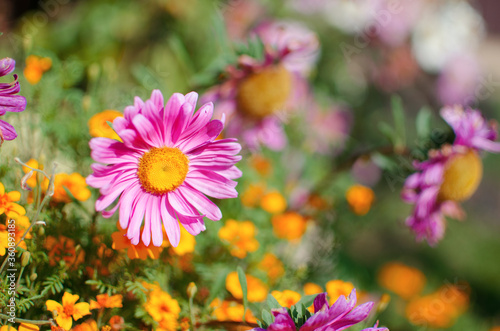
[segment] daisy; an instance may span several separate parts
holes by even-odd
[[[295,22],[265,22],[256,28],[251,35],[258,37],[264,44],[263,60],[258,60],[247,55],[240,56],[236,66],[228,66],[227,71],[228,79],[221,84],[210,89],[203,97],[204,102],[210,101],[216,103],[219,114],[223,113],[228,115],[228,122],[227,133],[231,136],[240,136],[249,148],[257,149],[261,144],[273,150],[282,150],[288,141],[283,128],[283,124],[289,115],[288,111],[307,106],[306,97],[308,93],[307,75],[311,70],[317,59],[319,48],[319,43],[316,35],[305,27]]]
[[[479,152],[484,151],[500,153],[500,143],[496,142],[497,134],[496,123],[487,123],[478,110],[467,109],[457,106],[455,107],[446,107],[441,110],[441,115],[452,128],[455,134],[455,139],[452,145],[446,144],[438,150],[429,151],[429,159],[423,162],[416,162],[414,165],[417,171],[406,179],[402,195],[403,200],[415,205],[412,215],[406,219],[406,223],[416,234],[417,240],[426,239],[430,245],[434,245],[444,236],[445,228],[445,215],[457,219],[462,219],[466,216],[459,203],[470,198],[477,189],[482,177],[483,167]]]
[[[196,235],[205,229],[203,217],[216,221],[222,219],[221,209],[204,195],[220,199],[237,197],[236,183],[233,179],[240,177],[242,172],[234,166],[242,157],[237,155],[242,148],[235,139],[226,139],[216,140],[224,126],[224,120],[211,120],[214,106],[210,103],[205,104],[193,115],[198,96],[195,92],[184,95],[177,93],[172,95],[165,106],[162,93],[156,89],[146,103],[136,96],[134,105],[125,108],[123,117],[117,117],[113,123],[113,128],[122,141],[99,137],[90,140],[91,157],[98,163],[92,164],[93,174],[87,177],[87,183],[94,188],[99,188],[101,194],[94,207],[108,219],[119,209],[119,226],[127,231],[126,235],[135,246],[141,240],[147,247],[152,240],[154,246],[161,246],[163,241],[162,222],[171,245],[175,247],[180,243],[180,223],[191,235]],[[117,202],[110,210],[106,210],[117,198]],[[144,222],[144,228],[141,235],[141,227]]]
[[[14,112],[21,112],[25,110],[27,102],[24,96],[14,95],[20,92],[20,85],[17,80],[18,76],[14,73],[14,82],[8,83],[0,83],[0,116],[4,116],[7,111]],[[0,120],[0,144],[5,140],[12,140],[16,138],[17,134],[13,126],[2,120]],[[9,74],[15,69],[15,61],[10,58],[0,59],[0,78]]]

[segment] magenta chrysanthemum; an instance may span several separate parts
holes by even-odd
[[[408,177],[405,183],[402,195],[403,200],[415,205],[412,215],[406,219],[406,223],[416,234],[417,240],[426,239],[430,245],[435,245],[444,235],[446,225],[445,215],[456,219],[463,219],[465,215],[458,202],[466,200],[476,191],[482,177],[482,162],[478,152],[483,151],[500,153],[500,143],[496,142],[497,134],[496,123],[487,123],[478,110],[465,109],[458,107],[446,107],[441,111],[441,115],[453,129],[456,137],[453,145],[445,145],[439,150],[429,151],[429,159],[423,162],[416,162],[414,166],[418,172]]]
[[[119,208],[119,221],[122,228],[127,230],[127,236],[133,244],[138,244],[140,240],[147,246],[152,241],[155,246],[161,246],[163,239],[162,222],[171,245],[177,246],[180,238],[180,223],[191,235],[196,235],[205,229],[203,217],[216,221],[221,219],[222,215],[220,209],[204,195],[220,199],[237,197],[236,184],[234,180],[242,175],[235,165],[241,158],[238,154],[241,148],[236,139],[228,139],[216,140],[224,126],[224,120],[212,120],[213,106],[210,102],[204,105],[194,114],[198,96],[194,91],[186,95],[175,93],[164,106],[162,93],[156,89],[145,103],[136,96],[134,106],[125,107],[124,117],[115,118],[113,128],[120,137],[123,142],[107,138],[93,138],[90,142],[91,156],[98,163],[92,164],[93,174],[87,177],[87,184],[100,190],[101,195],[95,205],[96,210],[102,212],[104,217],[111,217]],[[111,210],[105,210],[117,199],[119,200]],[[141,237],[141,225],[144,226]]]
[[[16,94],[20,92],[20,85],[17,80],[18,76],[14,73],[14,82],[8,83],[0,83],[0,116],[5,115],[7,111],[12,112],[21,112],[25,110],[27,103],[25,97]],[[12,140],[17,137],[17,133],[12,125],[0,119],[0,144],[5,140]],[[15,69],[15,60],[8,58],[0,59],[0,78],[9,74]]]

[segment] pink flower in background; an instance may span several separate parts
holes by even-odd
[[[280,150],[285,147],[287,140],[282,124],[287,120],[290,111],[304,107],[309,88],[304,76],[310,69],[315,60],[319,45],[315,34],[303,27],[297,24],[277,22],[279,23],[265,23],[257,28],[254,33],[263,40],[265,49],[264,54],[264,59],[260,61],[245,55],[240,57],[237,66],[231,66],[227,68],[228,79],[221,84],[210,89],[201,99],[205,102],[214,102],[218,111],[217,118],[223,113],[228,116],[227,131],[228,136],[240,136],[250,149],[258,149],[262,144],[273,150]]]
[[[457,219],[462,219],[466,216],[458,203],[469,199],[476,191],[482,177],[482,161],[477,152],[486,151],[500,153],[500,143],[496,142],[497,132],[496,123],[487,123],[478,110],[466,109],[457,106],[455,107],[446,107],[441,110],[441,115],[452,128],[456,137],[453,145],[445,145],[439,150],[429,151],[429,159],[423,162],[415,162],[417,172],[406,179],[402,195],[403,200],[415,205],[412,215],[406,219],[406,223],[416,234],[417,240],[426,239],[430,245],[435,245],[445,234],[445,215]]]
[[[395,2],[391,0],[384,0],[381,4],[381,8],[378,9],[374,15],[373,20],[373,26],[376,28],[379,39],[387,45],[393,47],[400,46],[407,41],[408,38],[423,12],[423,10],[425,3],[421,0],[408,0]]]
[[[25,110],[27,102],[24,96],[15,95],[20,92],[20,85],[17,80],[18,76],[14,73],[14,82],[8,83],[0,83],[0,116],[5,115],[7,111],[12,112],[21,112]],[[0,144],[5,140],[12,140],[17,137],[17,133],[12,125],[0,119]],[[15,60],[8,58],[0,59],[0,78],[9,74],[15,69]]]
[[[223,14],[227,32],[230,38],[234,40],[240,40],[246,37],[249,29],[255,22],[259,18],[265,13],[265,9],[262,4],[254,0],[241,0],[237,1],[230,1],[223,9]]]
[[[224,120],[211,120],[213,113],[213,105],[209,103],[204,105],[194,114],[198,96],[194,91],[184,96],[176,92],[165,105],[161,92],[156,89],[146,103],[136,96],[134,105],[125,108],[123,117],[116,118],[113,123],[113,128],[123,142],[107,138],[93,138],[90,143],[92,157],[97,163],[92,164],[93,174],[87,177],[87,183],[91,186],[100,189],[101,197],[96,201],[95,208],[108,218],[119,208],[119,221],[122,228],[127,230],[127,236],[135,246],[141,240],[147,247],[152,241],[155,246],[160,246],[163,240],[162,222],[170,242],[174,247],[178,245],[180,237],[179,222],[191,235],[196,235],[205,229],[203,217],[216,221],[221,219],[222,215],[220,209],[204,195],[220,199],[237,197],[235,179],[242,175],[235,165],[241,158],[238,154],[242,147],[233,139],[216,140],[224,126]],[[106,210],[117,198],[119,200],[110,211]],[[145,225],[141,238],[141,225]]]
[[[475,95],[476,89],[479,85],[480,79],[480,70],[478,61],[474,56],[462,54],[455,57],[446,64],[437,81],[437,91],[439,99],[443,105],[451,105],[455,104],[466,105],[471,105],[482,95]]]

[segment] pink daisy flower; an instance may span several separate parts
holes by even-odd
[[[418,172],[408,177],[405,183],[402,193],[403,200],[415,205],[412,215],[406,219],[406,223],[416,234],[417,240],[426,239],[430,245],[435,245],[445,234],[445,215],[457,219],[462,219],[466,216],[459,203],[470,198],[477,189],[482,177],[482,162],[478,153],[483,150],[496,153],[500,153],[500,143],[496,142],[497,134],[496,123],[487,123],[479,111],[455,106],[441,109],[441,115],[452,128],[456,137],[453,145],[445,145],[439,150],[433,150],[429,152],[429,159],[423,162],[416,162],[414,166]]]
[[[318,39],[314,33],[298,23],[280,22],[266,22],[257,27],[253,33],[263,41],[265,49],[264,54],[264,59],[260,61],[245,55],[240,57],[237,66],[231,66],[227,68],[228,80],[221,84],[209,90],[203,97],[204,102],[210,101],[216,103],[219,117],[221,113],[227,114],[228,118],[227,133],[231,136],[240,136],[250,149],[256,149],[262,144],[273,150],[282,150],[288,141],[283,128],[283,124],[289,115],[287,111],[305,107],[309,87],[304,77],[311,69],[317,58],[319,47]]]
[[[238,154],[242,148],[235,139],[216,140],[224,126],[224,120],[211,120],[213,113],[213,106],[210,102],[204,105],[194,114],[198,96],[194,91],[184,96],[178,93],[172,95],[165,106],[162,93],[156,89],[146,103],[136,96],[133,106],[125,107],[124,117],[115,118],[113,128],[123,142],[107,138],[92,138],[90,144],[92,157],[97,163],[92,164],[93,174],[87,177],[87,183],[94,188],[99,188],[101,195],[95,205],[96,210],[102,212],[103,216],[109,218],[119,209],[119,221],[122,228],[127,230],[127,236],[133,244],[138,244],[140,240],[147,246],[152,242],[154,246],[161,246],[163,239],[162,223],[172,246],[177,246],[180,238],[180,223],[191,235],[196,235],[205,230],[204,217],[215,221],[222,219],[221,209],[204,195],[220,199],[237,197],[236,184],[234,180],[242,175],[235,165],[241,158]],[[117,202],[110,210],[106,210],[117,198]],[[144,222],[144,227],[141,236],[141,226]]]
[[[17,80],[18,76],[14,73],[14,81],[10,83],[0,83],[0,116],[5,115],[7,111],[12,112],[21,112],[25,110],[27,102],[24,96],[14,95],[20,92],[20,85]],[[17,133],[12,125],[0,119],[0,145],[5,140],[12,140],[17,137]],[[5,58],[0,60],[0,78],[9,74],[15,69],[15,61],[10,58]]]

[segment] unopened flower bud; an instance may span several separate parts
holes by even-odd
[[[187,293],[189,298],[193,298],[195,295],[197,291],[197,287],[195,283],[194,282],[190,282],[187,288]]]
[[[29,251],[26,251],[22,254],[21,259],[21,266],[24,267],[28,265],[30,260],[30,255],[31,255]]]

